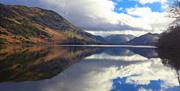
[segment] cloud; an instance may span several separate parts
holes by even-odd
[[[54,0],[48,1],[50,0],[45,0],[47,4],[51,4],[51,5],[56,7],[57,11],[67,19],[78,26],[79,26],[84,29],[89,30],[99,30],[107,32],[107,31],[124,30],[137,30],[135,31],[141,30],[139,31],[154,32],[159,33],[165,30],[170,22],[173,20],[169,18],[167,13],[163,12],[154,12],[148,7],[139,7],[131,8],[127,9],[128,14],[121,13],[121,14],[114,12],[115,4],[115,3],[109,0],[75,0],[68,2],[70,1],[64,0]],[[159,2],[164,3],[167,1],[165,0],[145,0],[144,2],[148,3]],[[136,16],[140,16],[138,17],[133,17],[133,15]],[[142,0],[138,2],[143,2],[143,0]]]
[[[160,32],[164,31],[173,20],[174,19],[167,17],[170,15],[166,12],[154,12],[150,9],[152,8],[146,7],[140,7],[142,8],[138,7],[134,7],[136,8],[128,8],[127,11],[129,15],[132,15],[140,17],[136,19],[140,19],[140,21],[144,22],[144,23],[149,25],[149,27],[150,25],[152,29],[151,32]]]
[[[166,27],[171,21],[171,20],[168,16],[167,18],[167,14],[163,12],[154,12],[148,7],[143,7],[141,8],[137,7],[129,9],[127,9],[128,13],[129,14],[122,14],[124,13],[119,14],[115,12],[114,13],[115,3],[109,0],[75,0],[68,2],[70,1],[64,0],[54,0],[48,1],[50,0],[45,0],[46,2],[47,3],[57,7],[58,10],[55,10],[58,12],[72,22],[72,23],[77,25],[87,30],[98,30],[107,31],[112,30],[110,31],[117,30],[138,30],[150,32],[161,32],[166,29]],[[165,0],[140,0],[139,2],[149,3],[158,2],[164,3],[167,1]],[[134,17],[130,15],[141,16],[139,17]],[[58,2],[62,4],[63,5],[58,4]]]
[[[127,34],[133,35],[137,37],[143,35],[147,33],[147,31],[137,30],[136,31],[132,30],[127,30],[123,31],[115,30],[108,31],[98,30],[97,31],[91,30],[87,30],[85,31],[95,35],[100,35],[104,37],[106,37],[110,35],[118,34],[122,34],[129,35]],[[161,31],[151,31],[151,33],[159,33],[163,31]]]
[[[141,30],[141,29],[145,30],[149,30],[152,28],[144,23],[144,26],[140,25],[143,23],[141,21],[137,21],[134,17],[124,14],[119,14],[115,12],[114,13],[115,4],[113,1],[109,0],[73,0],[69,1],[65,0],[50,0],[52,1],[46,0],[44,0],[42,1],[52,6],[57,8],[55,10],[65,17],[67,19],[73,23],[85,29],[90,30],[128,30],[126,29],[133,30]]]
[[[145,4],[150,4],[158,2],[162,4],[167,3],[167,0],[134,0],[137,1],[142,4],[144,5]]]
[[[160,6],[163,10],[164,9],[168,8],[169,4],[168,6],[168,0],[133,0],[136,1],[142,5],[151,4],[156,3],[160,3],[162,5]]]
[[[148,15],[153,13],[149,7],[140,7],[142,8],[138,7],[134,7],[136,8],[128,8],[127,10],[128,14],[138,16],[143,17],[150,16]]]
[[[144,57],[137,54],[136,54],[129,56],[125,55],[127,56],[113,56],[115,55],[111,56],[113,55],[107,55],[109,54],[101,53],[103,54],[98,54],[92,55],[88,57],[85,58],[89,60],[89,59],[93,60],[91,59],[105,60],[112,60],[113,59],[115,61],[124,60],[129,61],[133,61],[131,60],[136,61],[143,61],[148,59]]]

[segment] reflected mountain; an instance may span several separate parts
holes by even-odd
[[[141,57],[150,59],[153,58],[158,58],[158,54],[154,48],[120,48],[117,47],[113,48],[97,48],[102,51],[100,55],[98,55],[99,57],[101,56],[102,58],[109,57],[115,57],[113,58],[117,57],[120,57],[125,56],[139,58]],[[96,56],[97,57],[97,54],[95,54]]]
[[[106,50],[105,48],[103,52],[109,55],[116,56],[120,55],[118,56],[125,56],[123,55],[130,56],[132,55],[135,54],[128,49],[126,48],[106,48]]]
[[[46,79],[51,78],[56,75],[58,74],[68,67],[82,59],[86,56],[88,56],[96,52],[95,48],[77,48],[73,47],[69,48],[61,47],[57,47],[37,46],[30,47],[12,46],[7,46],[9,47],[0,50],[0,82],[15,81],[15,82],[24,81],[30,81]]]
[[[128,49],[135,53],[145,57],[148,58],[158,58],[158,54],[154,48],[130,48]]]

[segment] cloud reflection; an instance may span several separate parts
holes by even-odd
[[[113,81],[114,79],[119,78],[126,78],[126,83],[124,84],[142,85],[147,86],[153,82],[151,81],[159,82],[157,81],[161,81],[163,82],[159,83],[161,88],[158,89],[163,90],[165,90],[179,85],[177,80],[176,79],[175,71],[167,67],[166,67],[162,64],[160,59],[152,59],[148,61],[140,63],[128,62],[122,61],[124,62],[112,61],[106,61],[88,60],[84,60],[68,69],[60,75],[53,79],[58,82],[55,83],[57,84],[46,84],[46,91],[51,91],[47,89],[53,89],[53,91],[57,91],[52,88],[58,88],[58,90],[63,91],[109,91],[112,89]],[[138,88],[137,91],[142,89],[143,88]]]

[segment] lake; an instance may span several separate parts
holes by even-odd
[[[180,66],[179,62],[180,58],[179,54],[175,55],[175,54],[160,50],[160,51],[155,48],[147,47],[119,47],[85,46],[28,46],[8,46],[0,48],[0,91],[180,91],[180,72],[179,70]]]

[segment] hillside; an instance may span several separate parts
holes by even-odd
[[[156,34],[148,33],[146,34],[145,34],[141,36],[135,38],[128,42],[128,44],[135,45],[156,45],[156,43],[157,43],[159,38],[159,34]]]
[[[11,44],[32,43],[30,44],[36,43],[40,43],[59,44],[90,44],[97,43],[96,38],[92,35],[86,32],[79,28],[74,26],[61,16],[55,12],[52,11],[34,7],[30,7],[14,5],[6,5],[0,4],[0,44]]]

